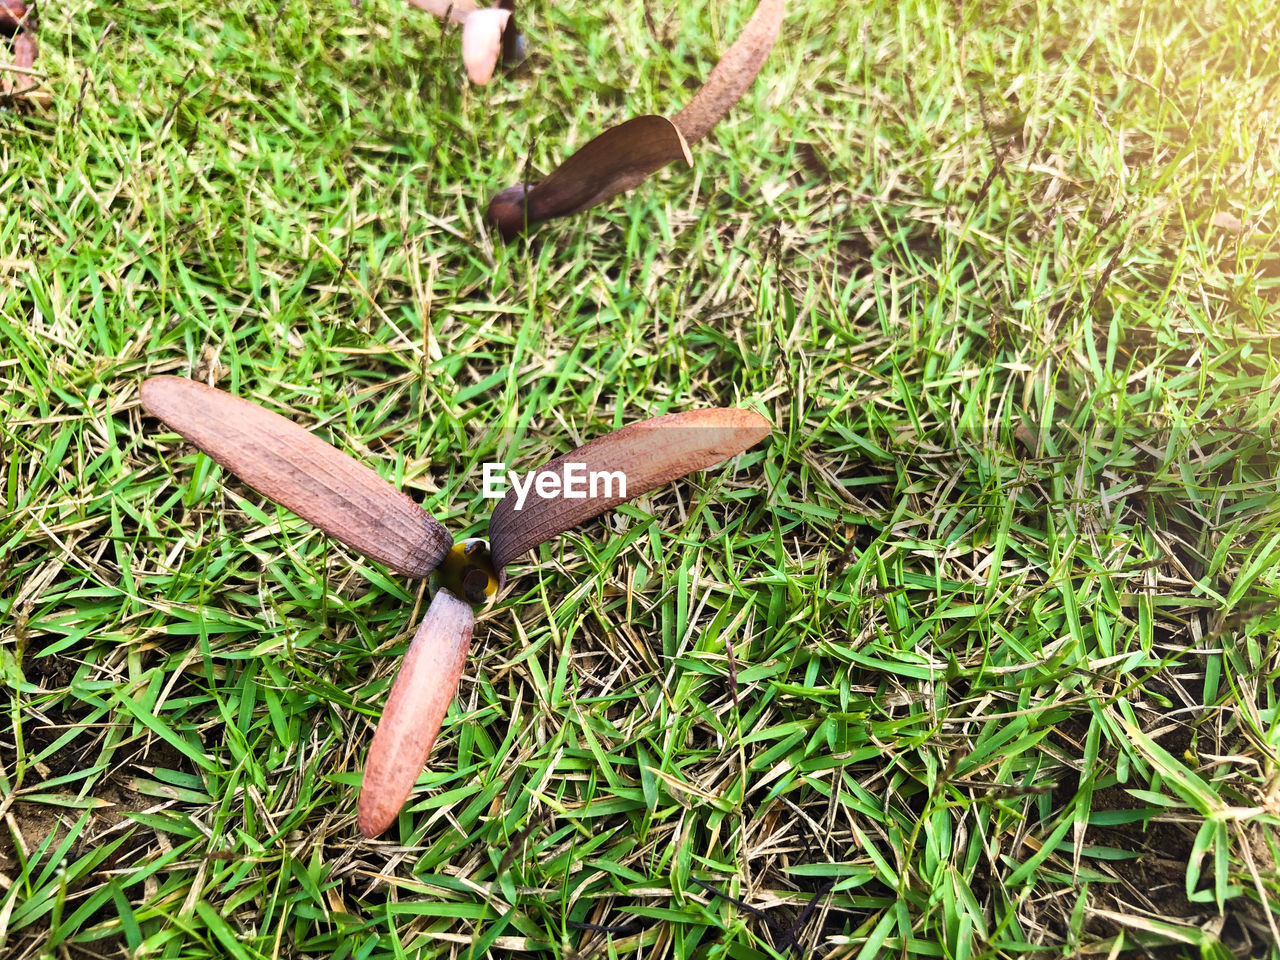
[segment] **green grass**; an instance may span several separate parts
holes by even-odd
[[[750,12],[750,3],[654,6],[652,36],[641,4],[530,4],[522,19],[535,53],[529,68],[480,90],[463,84],[457,34],[397,2],[161,3],[42,7],[43,104],[0,106],[0,666],[10,697],[0,741],[0,949],[6,958],[391,958],[512,952],[577,957],[1273,956],[1280,913],[1280,321],[1279,48],[1270,0],[1231,2],[794,3],[762,77],[694,159],[593,213],[544,226],[530,243],[496,244],[480,227],[485,198],[628,115],[675,112]],[[427,770],[399,822],[380,842],[363,841],[353,823],[360,764],[396,665],[429,594],[348,552],[244,487],[142,412],[137,383],[157,372],[196,376],[290,414],[410,490],[457,535],[484,533],[478,463],[503,457],[522,466],[638,417],[722,402],[755,405],[777,426],[768,444],[542,547],[478,624],[472,659]]]

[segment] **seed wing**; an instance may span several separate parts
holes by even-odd
[[[489,539],[493,566],[501,574],[506,564],[535,546],[627,500],[634,498],[677,478],[714,465],[745,450],[769,435],[770,426],[762,416],[750,410],[718,408],[671,414],[628,425],[548,462],[538,471],[557,472],[564,479],[566,464],[583,464],[582,475],[622,472],[626,480],[624,495],[615,483],[607,492],[602,481],[597,487],[598,495],[573,500],[562,496],[543,499],[531,492],[522,510],[516,511],[517,494],[510,489],[496,507],[489,522]]]
[[[409,796],[434,743],[461,676],[474,625],[474,615],[470,606],[443,588],[437,592],[417,630],[394,681],[368,753],[358,803],[358,825],[365,837],[376,837],[391,825]]]
[[[143,407],[269,499],[301,516],[332,537],[401,574],[424,578],[439,564],[453,543],[446,529],[405,494],[368,467],[310,433],[301,426],[253,402],[188,379],[164,376],[146,379],[140,388]]]
[[[505,239],[511,239],[525,229],[526,225],[588,209],[636,186],[658,169],[679,158],[691,164],[691,155],[683,137],[671,120],[657,115],[644,115],[610,128],[579,149],[543,180],[531,186],[518,185],[502,190],[491,199],[487,215]]]

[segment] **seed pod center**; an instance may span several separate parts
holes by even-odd
[[[437,569],[438,585],[475,606],[485,605],[497,593],[499,581],[491,560],[487,541],[481,538],[470,538],[455,544]]]

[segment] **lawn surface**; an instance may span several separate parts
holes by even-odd
[[[1280,31],[1272,2],[795,2],[760,80],[693,158],[594,212],[543,226],[530,242],[495,243],[480,219],[488,196],[629,116],[678,110],[749,15],[751,3],[525,4],[529,65],[480,89],[464,83],[457,32],[397,1],[159,2],[43,5],[37,98],[0,104],[0,674],[9,694],[0,739],[0,953],[4,956],[379,960],[419,956],[714,957],[1274,956],[1280,912],[1280,209]],[[523,468],[632,419],[713,404],[751,405],[776,426],[765,445],[539,548],[479,622],[470,664],[428,767],[398,824],[373,843],[355,830],[353,797],[372,728],[429,589],[361,559],[246,488],[140,410],[138,381],[163,372],[209,381],[293,417],[402,485],[459,536],[485,532],[478,464],[499,458]]]

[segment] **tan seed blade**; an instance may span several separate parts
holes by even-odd
[[[462,33],[462,49],[464,63],[471,81],[478,85],[484,85],[491,79],[503,47],[503,35],[511,16],[511,11],[493,8],[486,8],[472,13],[464,23]]]
[[[749,448],[766,437],[771,429],[767,421],[754,411],[732,408],[718,408],[671,414],[628,425],[548,462],[538,470],[559,473],[563,490],[566,464],[583,464],[577,476],[619,471],[626,477],[625,496],[615,484],[607,491],[602,480],[597,484],[596,495],[574,500],[561,496],[543,499],[531,488],[522,510],[516,510],[517,493],[510,489],[496,507],[488,525],[492,564],[501,574],[507,563],[539,544],[621,503],[694,471],[708,468]]]
[[[35,39],[30,32],[24,30],[13,39],[13,66],[23,70],[31,70],[38,56],[38,47]]]
[[[606,131],[577,151],[544,180],[526,189],[523,185],[508,188],[495,195],[488,208],[488,218],[507,240],[514,237],[528,224],[583,211],[636,186],[652,173],[679,158],[690,164],[692,159],[687,144],[673,123],[665,117],[646,115],[634,118]]]
[[[370,839],[383,833],[394,821],[409,796],[434,743],[461,676],[474,625],[473,608],[442,588],[437,592],[413,638],[392,687],[368,753],[358,803],[358,827]]]
[[[140,388],[143,407],[263,495],[305,519],[329,535],[398,573],[424,578],[439,564],[453,543],[445,528],[403,493],[371,469],[291,421],[252,402],[192,380],[166,376],[147,379]]]
[[[690,144],[700,141],[728,112],[753,82],[777,39],[784,14],[784,0],[760,0],[756,8],[740,36],[723,55],[703,86],[690,102],[673,118],[673,122]]]

